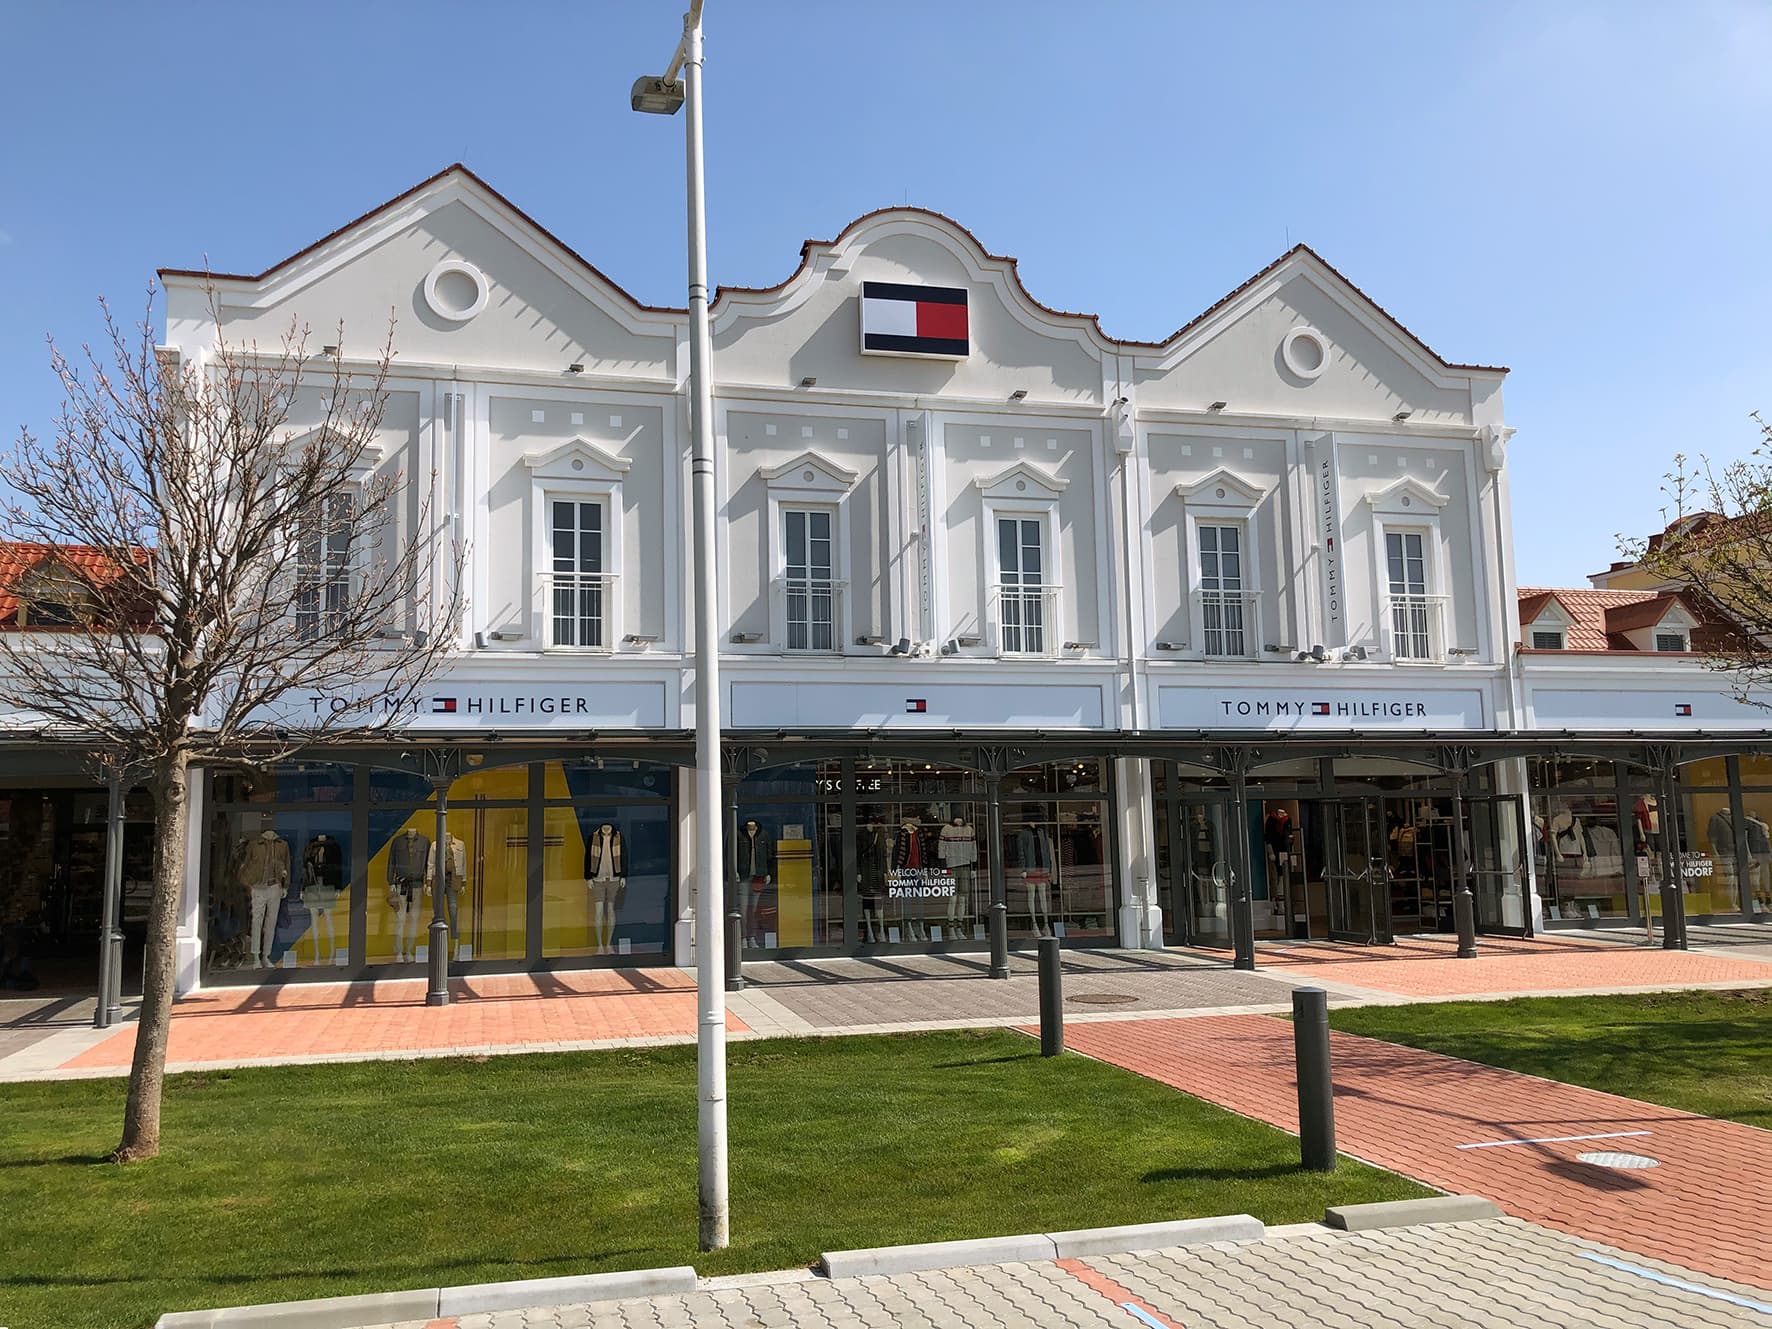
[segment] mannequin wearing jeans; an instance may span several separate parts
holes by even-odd
[[[314,917],[313,931],[316,964],[321,964],[336,952],[337,944],[330,915],[338,903],[343,883],[343,858],[340,843],[323,833],[314,837],[309,843],[303,857],[304,868],[302,900]],[[325,933],[324,954],[322,954],[321,932]]]
[[[596,955],[612,954],[616,917],[621,893],[625,886],[625,868],[623,838],[612,824],[604,823],[587,839],[584,866],[584,875],[589,896],[591,934]]]
[[[432,845],[429,838],[410,826],[396,836],[389,850],[387,873],[388,879],[388,903],[394,911],[394,936],[397,961],[416,960],[416,944],[421,924],[422,892]]]
[[[740,831],[735,848],[737,877],[743,890],[743,925],[746,944],[754,947],[762,945],[764,940],[757,927],[762,895],[772,880],[775,868],[774,845],[769,832],[754,820],[747,820]]]
[[[269,968],[272,962],[271,955],[280,902],[289,883],[291,858],[288,844],[267,824],[259,834],[246,841],[242,847],[237,879],[247,888],[250,898],[249,946],[254,967]]]
[[[459,902],[465,879],[465,845],[459,837],[449,834],[445,843],[433,844],[427,864],[425,883],[427,890],[442,890],[445,915],[458,959],[462,946],[459,930]],[[444,860],[439,870],[440,851],[445,851]]]
[[[948,898],[947,934],[950,939],[961,936],[972,913],[975,868],[977,861],[977,843],[974,829],[963,816],[955,816],[940,832],[938,850],[942,863],[953,875],[955,886],[954,894]]]
[[[1039,936],[1050,935],[1051,890],[1053,858],[1050,842],[1043,828],[1024,827],[1014,832],[1014,843],[1026,887],[1030,924]]]

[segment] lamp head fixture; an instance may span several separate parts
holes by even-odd
[[[1368,657],[1367,649],[1362,645],[1355,645],[1348,648],[1344,654],[1344,659],[1356,661],[1365,661]]]
[[[1017,388],[1010,393],[1010,400],[1019,402],[1025,400],[1028,395],[1027,389],[1023,388]]]
[[[1228,404],[1226,400],[1215,400],[1209,404],[1208,410],[1215,413],[1221,412],[1225,410]]]
[[[326,356],[333,357],[337,357],[340,353],[340,346],[336,344],[327,344],[322,347],[321,353]]]
[[[1394,423],[1403,423],[1412,417],[1412,410],[1408,409],[1403,409],[1394,414],[1392,418]]]
[[[685,98],[685,85],[682,79],[669,79],[659,76],[642,76],[633,83],[630,94],[630,106],[635,112],[666,115],[675,114],[683,105]]]
[[[585,373],[585,365],[581,362],[575,362],[568,365],[567,372],[576,375]]]
[[[892,647],[889,653],[896,656],[906,656],[912,653],[912,644],[909,639],[901,637]]]
[[[803,388],[811,388],[816,386],[818,379],[814,376],[808,375],[801,378],[799,386]]]
[[[1327,653],[1324,647],[1319,644],[1313,644],[1310,650],[1309,655],[1311,659],[1318,663],[1323,663],[1327,658]]]

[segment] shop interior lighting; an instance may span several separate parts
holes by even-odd
[[[1208,410],[1215,413],[1224,411],[1228,404],[1225,400],[1216,400],[1209,404]]]
[[[732,641],[738,644],[752,644],[762,640],[763,634],[759,632],[733,632]]]
[[[1412,415],[1412,410],[1408,409],[1403,409],[1393,415],[1393,422],[1402,423],[1408,420]]]

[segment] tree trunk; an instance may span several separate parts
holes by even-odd
[[[189,756],[181,749],[157,763],[152,778],[157,814],[153,893],[149,913],[143,975],[143,996],[129,1081],[122,1140],[112,1160],[126,1162],[156,1157],[160,1146],[162,1098],[175,979],[177,923],[184,882],[188,813]]]

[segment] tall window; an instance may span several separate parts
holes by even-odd
[[[1240,657],[1247,654],[1243,595],[1244,585],[1241,529],[1233,525],[1202,525],[1198,527],[1203,643],[1203,651],[1206,656]]]
[[[596,501],[554,499],[551,503],[551,603],[552,645],[559,647],[605,647],[604,506]]]
[[[347,491],[322,500],[303,527],[296,558],[295,626],[298,638],[309,640],[336,632],[347,610],[350,594],[354,496]]]
[[[1420,532],[1386,532],[1386,550],[1389,581],[1393,656],[1397,658],[1425,660],[1434,658],[1423,537]]]
[[[836,649],[837,613],[833,557],[833,512],[827,509],[785,509],[783,513],[785,566],[784,585],[787,650],[831,651]]]
[[[1002,653],[1009,654],[1046,654],[1047,642],[1042,525],[1038,519],[1021,517],[999,517],[997,522],[1000,581],[999,592]]]

